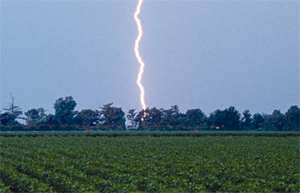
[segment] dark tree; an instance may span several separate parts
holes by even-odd
[[[57,119],[55,115],[49,114],[50,115],[46,115],[45,118],[44,118],[40,121],[36,124],[38,125],[58,125],[60,124]]]
[[[148,116],[149,108],[145,109],[145,110],[143,109],[137,113],[136,114],[134,119],[135,125],[140,125],[138,126],[145,125],[146,125],[146,117]]]
[[[154,130],[158,129],[157,125],[161,125],[162,123],[163,113],[163,109],[158,109],[155,107],[151,108],[150,110],[149,106],[146,110],[142,110],[136,114],[134,121],[135,120],[136,125],[139,125],[139,129],[145,129]]]
[[[212,124],[212,127],[216,127],[220,128],[221,127],[223,128],[226,121],[225,118],[224,113],[219,109],[216,110],[212,113],[210,113],[209,119]]]
[[[189,109],[191,110],[187,110],[186,115],[186,121],[185,125],[190,126],[197,127],[201,127],[203,126],[205,122],[207,117],[206,116],[200,109]]]
[[[126,117],[129,121],[131,123],[130,127],[132,128],[136,127],[137,124],[136,119],[137,112],[135,112],[135,109],[130,109]]]
[[[94,111],[90,109],[85,109],[87,110],[83,110],[79,112],[78,112],[74,119],[74,123],[77,125],[86,126],[93,126],[97,125],[100,121],[100,112],[98,110]]]
[[[275,131],[283,131],[286,124],[287,123],[286,118],[280,111],[281,110],[274,110],[272,114],[272,115],[269,116],[267,122],[267,130],[269,130],[273,131],[275,128]]]
[[[296,106],[291,106],[285,114],[287,120],[287,124],[288,130],[297,131],[299,131],[300,129],[300,125],[299,121],[300,117],[300,111],[299,107],[295,105]]]
[[[142,111],[138,114],[140,118],[141,117],[142,117],[142,121],[143,125],[157,125],[161,124],[162,117],[163,113],[163,109],[160,109],[160,110],[155,107],[152,108],[148,108],[144,111]],[[146,116],[144,117],[143,115],[144,115]],[[144,114],[142,113],[146,113]]]
[[[252,116],[249,110],[245,110],[243,113],[243,116],[241,120],[242,125],[243,129],[243,130],[248,129],[250,129],[252,126],[253,119],[250,117]]]
[[[161,124],[164,125],[181,125],[180,121],[181,121],[182,114],[180,113],[179,109],[180,108],[176,105],[173,106],[172,105],[170,109],[162,110],[162,117]]]
[[[15,120],[15,116],[7,112],[6,113],[0,114],[0,119],[1,125],[19,125],[20,123],[16,121]]]
[[[5,116],[1,118],[5,119],[3,118],[6,117],[10,119],[13,118],[13,122],[14,120],[16,124],[16,119],[23,119],[25,118],[19,116],[22,115],[22,109],[15,105],[14,100],[15,102],[15,96],[14,98],[10,92],[11,98],[11,103],[8,108],[3,108],[3,110],[7,111],[5,112],[9,114],[9,116]],[[9,122],[11,122],[10,120]]]
[[[253,115],[253,117],[252,128],[256,130],[260,128],[263,128],[265,123],[265,119],[264,118],[261,114],[257,113]]]
[[[112,126],[113,130],[115,128],[114,126],[121,126],[120,128],[123,130],[125,130],[125,114],[122,110],[122,108],[112,107],[112,104],[114,103],[109,103],[105,105],[102,105],[104,106],[99,108],[101,108],[100,115],[101,115],[100,120],[102,125],[112,125],[113,127]]]
[[[157,125],[161,124],[163,112],[162,113],[163,109],[158,109],[155,107],[154,107],[149,110],[148,108],[147,117],[145,119],[146,124],[149,125]]]
[[[218,109],[211,114],[210,115],[210,119],[214,125],[215,126],[221,130],[240,130],[239,124],[240,122],[240,116],[239,112],[235,109],[236,108],[232,106],[222,111]]]
[[[35,124],[42,120],[42,119],[46,117],[45,110],[42,108],[34,109],[36,108],[29,110],[26,112],[25,111],[26,120],[27,124],[32,125],[30,124]]]
[[[73,98],[71,97],[73,96],[68,96],[64,98],[66,99],[60,98],[57,100],[56,101],[54,105],[55,113],[55,118],[58,122],[59,124],[66,125],[72,125],[73,123],[73,119],[77,112],[75,111],[74,110],[77,104]]]

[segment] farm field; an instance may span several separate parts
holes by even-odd
[[[268,192],[300,192],[299,136],[276,137],[256,136],[203,136],[199,137],[185,136],[169,136],[163,135],[154,137],[149,135],[139,136],[118,136],[112,135],[98,136],[78,134],[74,135],[66,135],[62,134],[52,135],[32,135],[19,136],[1,135],[0,180],[0,192],[35,192],[39,191],[54,192],[84,192],[88,191],[99,192],[229,192],[237,191]]]

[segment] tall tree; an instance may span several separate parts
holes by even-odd
[[[151,108],[151,110],[148,106],[148,108],[144,110],[144,109],[137,113],[134,120],[137,126],[138,125],[139,125],[139,129],[146,129],[145,125],[146,127],[147,125],[147,129],[154,130],[158,129],[157,125],[161,125],[162,123],[163,113],[163,109],[158,109],[155,107]]]
[[[51,114],[47,114],[49,115],[46,115],[43,119],[36,123],[38,125],[58,125],[60,124],[57,119],[55,115]],[[72,124],[73,126],[73,123]]]
[[[210,115],[210,119],[216,127],[220,128],[222,130],[240,130],[239,124],[240,122],[240,113],[232,106],[230,106],[230,107],[223,110],[222,111],[218,109],[212,113]]]
[[[102,105],[104,106],[99,108],[101,108],[100,115],[101,115],[100,120],[103,126],[104,125],[121,126],[122,131],[123,130],[127,129],[125,127],[125,114],[122,110],[122,108],[112,107],[112,104],[114,103],[109,103],[105,105]]]
[[[127,121],[128,119],[131,124],[130,127],[132,128],[136,127],[137,123],[136,118],[137,112],[135,112],[135,109],[130,109],[127,115],[126,114]]]
[[[11,115],[12,115],[14,120],[19,119],[23,119],[25,118],[21,118],[20,115],[22,115],[22,109],[15,105],[14,100],[15,102],[15,96],[14,98],[10,92],[11,98],[11,103],[8,108],[3,108],[3,110],[4,110]]]
[[[163,109],[158,109],[155,107],[151,108],[150,110],[149,106],[146,110],[143,110],[138,113],[136,117],[136,119],[139,125],[157,125],[161,124],[162,117],[163,113]]]
[[[243,129],[250,129],[252,127],[252,123],[253,119],[250,117],[252,116],[249,110],[245,110],[242,114],[243,114],[243,116],[241,120],[242,125]]]
[[[206,115],[200,110],[202,109],[189,109],[191,110],[187,110],[186,115],[186,124],[184,125],[196,127],[200,127],[204,125],[206,119]]]
[[[85,109],[77,113],[74,119],[74,123],[77,125],[86,126],[93,126],[97,125],[100,121],[100,112],[98,110],[94,111],[90,109]]]
[[[255,131],[256,130],[260,128],[263,128],[265,123],[265,119],[264,118],[261,114],[257,113],[253,115],[253,120],[252,127]]]
[[[267,124],[268,130],[274,130],[269,128],[275,128],[276,131],[283,131],[286,124],[287,123],[286,118],[280,111],[281,110],[274,110],[272,114],[272,115],[269,116],[267,122],[268,120]]]
[[[292,106],[291,106],[285,114],[287,121],[287,126],[289,130],[298,131],[300,130],[300,125],[299,121],[300,117],[300,110],[298,106],[296,105]]]
[[[148,116],[149,112],[149,108],[145,109],[146,110],[142,109],[141,111],[137,112],[134,119],[135,125],[140,125],[138,126],[145,125],[146,125],[146,120]]]
[[[73,98],[71,97],[73,96],[68,96],[63,99],[62,97],[57,100],[56,101],[54,105],[55,113],[55,118],[58,122],[59,124],[66,125],[72,125],[73,123],[73,119],[77,112],[75,111],[74,110],[77,104]]]
[[[27,124],[32,125],[30,124],[35,124],[42,120],[42,119],[46,117],[45,110],[42,108],[37,108],[39,109],[32,108],[34,109],[28,110],[29,111],[25,112],[26,120]]]
[[[209,118],[209,119],[212,124],[211,126],[214,127],[218,127],[218,128],[222,127],[222,129],[225,123],[225,118],[224,114],[220,109],[216,109],[213,113],[210,113]]]
[[[2,109],[6,112],[0,115],[0,121],[2,125],[17,125],[21,124],[16,120],[19,119],[26,119],[22,117],[19,116],[22,115],[22,109],[15,105],[15,96],[14,98],[10,92],[11,98],[11,102],[8,108],[4,108]]]
[[[156,107],[152,107],[154,108],[148,109],[147,116],[145,119],[146,124],[149,125],[160,125],[162,120],[163,110],[164,109],[157,109]]]
[[[171,125],[175,126],[180,125],[180,119],[182,116],[182,115],[179,110],[179,107],[176,105],[173,106],[172,105],[170,109],[162,110],[162,117],[161,124],[164,125]]]
[[[15,122],[15,117],[11,114],[7,112],[0,114],[0,121],[1,125],[19,125],[20,123],[16,121]]]

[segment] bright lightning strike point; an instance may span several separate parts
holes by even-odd
[[[140,89],[141,94],[140,95],[141,104],[143,109],[146,110],[146,106],[144,96],[145,94],[143,85],[141,83],[142,75],[144,71],[144,67],[145,65],[139,53],[139,43],[141,39],[143,33],[140,19],[138,17],[143,0],[139,0],[136,10],[136,11],[134,14],[134,18],[137,24],[138,28],[138,32],[139,32],[136,40],[135,41],[135,48],[134,46],[135,55],[137,59],[140,64],[140,69],[137,80],[137,83]]]

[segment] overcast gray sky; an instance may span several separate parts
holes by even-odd
[[[252,114],[257,112],[271,113],[275,108],[285,112],[292,105],[299,105],[299,1],[149,1],[145,0],[142,6],[140,17],[144,33],[140,45],[140,53],[146,65],[142,82],[145,88],[145,98],[147,107],[169,108],[176,103],[182,112],[194,108],[201,108],[207,115],[217,109],[223,109],[233,105],[241,112],[248,108]],[[114,102],[114,106],[123,108],[126,113],[132,108],[142,110],[139,98],[140,92],[136,82],[139,66],[134,54],[134,42],[138,33],[136,24],[133,17],[138,0],[116,1],[15,1],[1,0],[1,109],[10,103],[10,91],[15,97],[15,103],[26,111],[32,108],[44,107],[48,113],[54,113],[53,104],[58,97],[73,96],[77,104],[76,110],[87,109],[97,109],[104,104]]]

